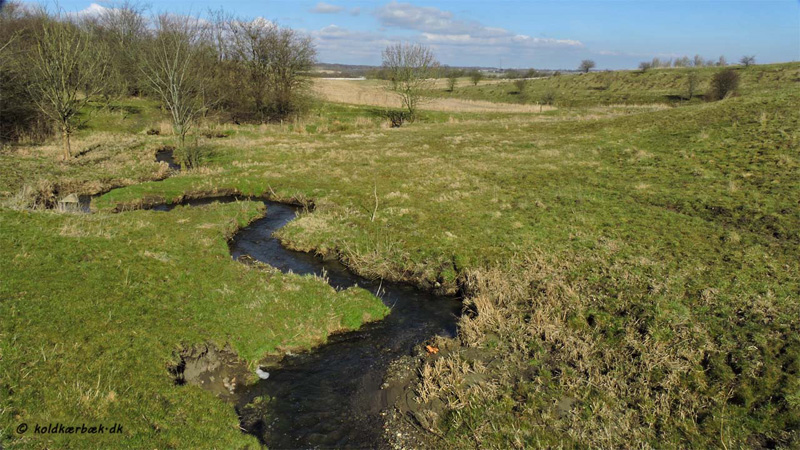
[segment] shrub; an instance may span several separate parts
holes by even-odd
[[[477,86],[482,79],[483,79],[483,75],[480,71],[476,70],[474,70],[469,73],[470,79],[474,86]]]
[[[413,115],[407,111],[403,110],[387,110],[384,114],[390,121],[392,128],[399,128],[406,121],[413,119]]]
[[[592,60],[583,60],[580,64],[579,66],[579,70],[584,73],[587,73],[596,66],[595,62]]]
[[[554,91],[546,91],[542,96],[541,103],[544,105],[553,105],[555,101],[556,95]]]
[[[520,78],[515,80],[514,83],[516,90],[516,92],[520,94],[524,93],[524,91],[527,85],[528,80],[524,78]]]
[[[712,100],[720,100],[734,94],[739,85],[739,75],[734,69],[726,69],[715,74],[711,81],[711,88],[710,92]]]

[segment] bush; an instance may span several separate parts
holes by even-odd
[[[392,128],[397,128],[401,127],[404,122],[413,119],[413,115],[407,111],[403,110],[388,110],[383,114],[390,120]]]
[[[516,87],[516,92],[519,94],[523,94],[525,89],[527,85],[528,80],[523,78],[514,81],[515,89]]]
[[[555,92],[551,91],[548,91],[543,94],[541,101],[542,105],[553,105],[555,101],[556,96]]]
[[[734,94],[739,85],[739,75],[734,69],[726,69],[715,74],[711,81],[711,88],[710,92],[712,100],[720,100]]]

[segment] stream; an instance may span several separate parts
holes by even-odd
[[[354,274],[338,261],[322,259],[307,253],[288,250],[273,236],[274,232],[294,220],[300,207],[260,199],[267,206],[266,215],[237,232],[229,244],[232,258],[236,260],[246,256],[274,267],[282,272],[323,277],[336,290],[357,286],[366,289],[378,296],[392,311],[384,319],[364,325],[358,330],[330,335],[327,343],[305,352],[286,355],[277,366],[269,368],[269,376],[252,385],[237,385],[226,398],[234,402],[242,429],[258,438],[261,443],[275,449],[316,448],[384,448],[389,446],[384,435],[382,414],[392,407],[403,387],[387,387],[384,383],[390,363],[412,353],[414,349],[435,336],[455,337],[462,304],[456,297],[437,296],[406,284],[367,279]],[[226,197],[189,200],[182,205],[199,206],[217,202],[230,202],[247,199],[231,196]],[[181,170],[173,158],[172,151],[157,152],[157,160],[167,162],[172,170]],[[177,205],[160,205],[152,208],[159,211],[169,211]],[[251,404],[266,405],[266,408],[252,408]],[[214,378],[209,374],[204,374],[206,380]]]
[[[286,355],[278,366],[269,369],[269,377],[253,385],[237,387],[232,396],[243,428],[270,448],[382,448],[388,445],[384,437],[382,413],[393,405],[397,392],[382,387],[390,363],[403,356],[410,355],[415,348],[436,335],[454,337],[457,331],[456,323],[462,304],[457,298],[440,297],[405,284],[365,279],[354,274],[336,260],[325,261],[311,254],[287,250],[271,235],[296,217],[299,207],[264,200],[267,207],[266,215],[238,232],[229,244],[232,257],[236,259],[246,256],[270,265],[285,273],[323,276],[336,289],[358,286],[378,295],[392,312],[382,320],[366,324],[358,330],[331,335],[327,343],[304,353]],[[236,201],[234,197],[196,200],[185,203],[191,205],[207,204],[215,201]],[[267,409],[247,408],[254,402],[265,405]],[[163,206],[154,209],[167,210],[172,208]]]

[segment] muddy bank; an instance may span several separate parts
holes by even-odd
[[[156,151],[155,158],[157,162],[166,162],[170,170],[179,171],[181,170],[181,165],[177,164],[174,158],[174,148],[170,147],[164,147]]]

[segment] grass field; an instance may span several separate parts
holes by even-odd
[[[92,216],[2,208],[2,292],[0,340],[3,445],[53,448],[65,442],[13,434],[19,422],[113,419],[128,425],[125,444],[140,447],[185,446],[214,440],[223,448],[255,443],[239,433],[233,409],[197,388],[172,386],[166,368],[177,349],[205,342],[230,343],[251,365],[266,353],[321,342],[330,330],[354,327],[386,312],[363,291],[334,292],[318,280],[260,272],[229,260],[224,238],[260,213],[252,202],[159,213],[146,211],[110,212],[220,190],[312,202],[315,207],[282,230],[280,239],[294,248],[335,256],[361,274],[408,281],[427,288],[464,292],[467,309],[456,340],[438,342],[443,352],[422,362],[416,392],[434,446],[539,447],[792,447],[800,445],[800,209],[800,95],[797,64],[744,68],[741,95],[710,104],[697,99],[669,108],[665,96],[680,94],[680,70],[572,75],[530,82],[531,94],[558,86],[570,103],[545,113],[431,111],[411,125],[391,130],[370,106],[323,104],[303,122],[260,126],[206,125],[225,138],[201,138],[204,166],[158,181],[161,167],[143,157],[172,138],[143,134],[161,120],[154,109],[111,121],[103,111],[92,120],[107,121],[116,144],[99,144],[109,160],[90,160],[91,151],[69,163],[47,162],[48,147],[16,147],[2,153],[3,163],[23,175],[4,176],[2,189],[9,198],[37,179],[57,180],[84,193],[103,192],[92,183],[122,186],[94,200]],[[503,84],[459,88],[453,97],[513,102],[496,91]],[[77,147],[91,146],[96,133],[87,128]],[[607,90],[588,89],[606,78],[613,79]]]
[[[594,72],[586,74],[565,74],[544,79],[529,80],[521,93],[513,81],[487,83],[474,86],[465,79],[460,80],[454,92],[449,92],[441,85],[427,94],[436,98],[528,104],[540,103],[549,96],[556,107],[573,107],[624,104],[678,104],[686,102],[700,102],[707,92],[711,78],[718,68],[694,68],[654,69],[645,72],[635,71]],[[762,92],[770,90],[783,90],[800,81],[800,64],[790,63],[777,65],[764,65],[745,68],[735,68],[742,76],[741,93]],[[688,76],[692,71],[698,74],[698,85],[692,99],[688,99]]]

